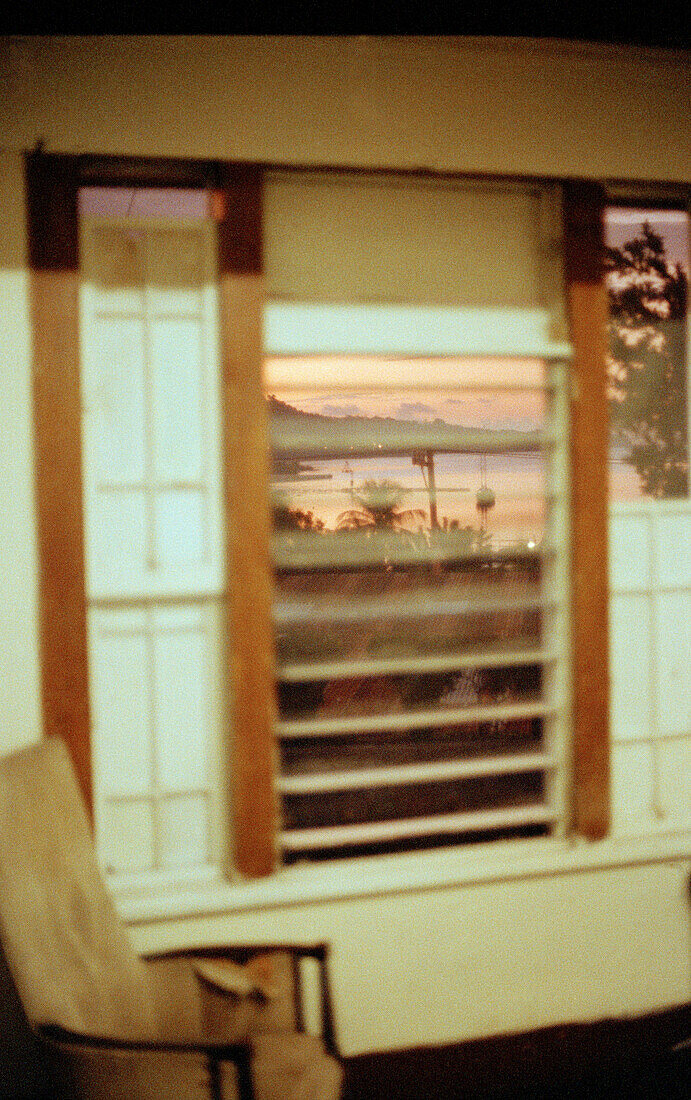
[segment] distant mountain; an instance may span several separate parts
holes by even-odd
[[[391,417],[347,415],[336,417],[300,410],[270,394],[267,401],[276,464],[301,462],[306,459],[325,459],[400,454],[410,454],[415,451],[430,451],[438,453],[526,452],[539,450],[541,443],[540,432],[452,425],[439,418],[423,421]]]
[[[302,411],[270,394],[267,398],[269,416],[299,419],[299,420],[332,424],[366,424],[370,426],[380,424],[388,426],[392,425],[413,424],[421,426],[438,425],[456,429],[455,425],[450,425],[439,417],[432,420],[416,420],[412,418],[399,419],[395,417],[365,416],[348,413],[337,416],[331,416],[320,413]]]

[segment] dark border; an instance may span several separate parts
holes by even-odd
[[[592,1023],[561,1025],[518,1034],[481,1039],[434,1048],[428,1047],[385,1053],[364,1054],[346,1059],[346,1084],[342,1100],[419,1100],[425,1096],[440,1100],[493,1100],[497,1098],[528,1100],[598,1098],[637,1100],[685,1100],[691,1093],[691,1051],[673,1049],[691,1035],[691,1003],[635,1019],[609,1019]]]

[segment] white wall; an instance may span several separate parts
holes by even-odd
[[[297,163],[439,168],[449,170],[688,179],[688,55],[685,64],[664,52],[494,39],[387,37],[129,37],[21,39],[7,42],[0,67],[3,140],[13,148],[31,148],[42,138],[48,151],[148,154],[268,160]]]
[[[23,163],[20,155],[2,154],[0,158],[0,207],[3,223],[0,239],[0,354],[2,386],[0,405],[0,513],[2,560],[0,572],[0,750],[17,748],[40,736],[39,665],[37,647],[37,596],[38,580],[36,556],[31,395],[31,355],[27,290]]]
[[[684,859],[646,866],[616,868],[380,895],[140,925],[133,929],[136,944],[143,950],[213,943],[327,939],[331,944],[336,1023],[340,1044],[345,1054],[457,1041],[492,1034],[518,1032],[563,1021],[590,1020],[639,1014],[689,1000],[689,921],[686,887],[690,864]]]
[[[0,434],[3,458],[0,494],[3,529],[0,713],[0,752],[36,738],[39,728],[35,539],[30,416],[30,364],[21,153],[42,138],[48,151],[242,158],[294,162],[631,177],[666,180],[688,179],[688,64],[665,54],[515,42],[438,39],[108,39],[14,39],[0,43],[2,233],[0,257],[3,329]],[[650,847],[647,859],[626,866],[427,889],[387,890],[374,897],[271,906],[192,919],[140,923],[133,932],[141,948],[236,938],[325,937],[334,943],[334,977],[339,1030],[345,1052],[433,1043],[572,1020],[641,1012],[688,1000],[691,993],[687,897],[688,849],[678,845],[672,857]]]

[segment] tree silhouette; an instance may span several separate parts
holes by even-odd
[[[688,489],[688,475],[686,327],[688,281],[684,269],[667,261],[663,239],[644,222],[638,236],[618,248],[607,248],[606,255],[610,311],[609,334],[610,425],[615,439],[626,446],[625,461],[637,470],[643,491],[656,498],[685,496]]]
[[[401,509],[400,506],[407,492],[399,483],[387,479],[379,480],[367,478],[352,495],[357,508],[348,509],[338,515],[337,522],[337,530],[351,530],[370,528],[378,532],[404,531],[408,523],[426,518],[423,509]]]
[[[446,546],[457,555],[459,554],[467,555],[487,553],[491,551],[491,536],[485,530],[476,528],[469,524],[461,527],[458,520],[449,520],[448,517],[444,517],[439,528],[432,533],[432,544],[442,548]]]
[[[323,531],[325,526],[322,520],[315,518],[313,512],[291,507],[287,496],[282,490],[274,490],[272,497],[272,514],[274,530],[282,533],[302,531]]]

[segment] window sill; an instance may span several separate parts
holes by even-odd
[[[595,843],[583,840],[508,842],[489,852],[486,846],[405,855],[366,858],[285,868],[262,880],[222,881],[219,871],[204,869],[174,878],[143,876],[136,882],[110,881],[120,918],[132,925],[179,919],[354,899],[362,897],[478,885],[485,883],[567,874],[691,858],[691,830],[637,836],[610,838]]]

